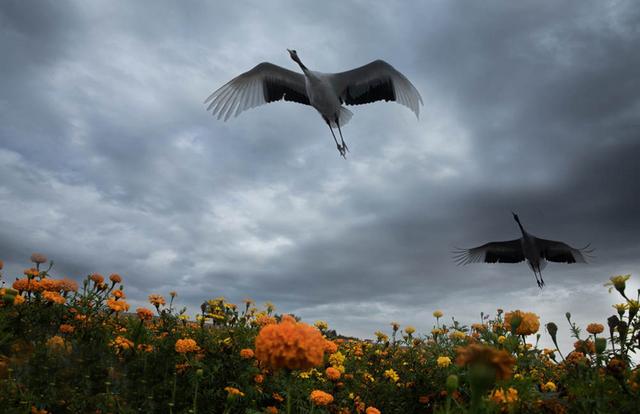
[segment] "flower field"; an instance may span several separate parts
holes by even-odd
[[[148,307],[130,310],[121,275],[90,275],[80,283],[55,277],[44,255],[32,255],[33,267],[26,269],[23,275],[0,275],[0,405],[2,413],[176,413],[462,413],[634,413],[640,405],[640,371],[631,360],[640,347],[640,324],[638,294],[631,300],[625,286],[630,275],[611,277],[609,285],[621,298],[611,312],[585,327],[576,326],[568,313],[564,322],[541,325],[539,315],[519,310],[505,311],[498,309],[495,315],[483,315],[483,323],[466,326],[454,321],[445,324],[441,311],[434,311],[433,330],[421,334],[412,327],[392,323],[372,341],[337,337],[322,320],[309,325],[290,315],[277,314],[272,304],[257,308],[250,299],[236,305],[219,298],[203,302],[199,315],[192,320],[174,306],[175,291],[166,295],[150,294]],[[575,337],[574,349],[558,349],[556,337],[569,334]],[[541,349],[536,345],[541,335],[550,335],[556,349]]]

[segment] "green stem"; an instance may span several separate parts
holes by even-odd
[[[291,414],[291,399],[292,401],[291,394],[291,380],[289,376],[288,380],[287,391],[287,405],[286,403],[287,409],[287,414]]]
[[[174,374],[174,379],[172,393],[172,399],[170,405],[169,403],[170,410],[170,414],[173,414],[173,408],[175,404],[176,391],[177,387],[177,371],[175,371]]]
[[[193,413],[196,414],[197,412],[197,401],[198,391],[199,381],[200,380],[196,379],[195,389],[194,393],[193,406]]]

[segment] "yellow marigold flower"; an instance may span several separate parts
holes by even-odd
[[[620,315],[623,315],[628,308],[628,304],[626,303],[622,303],[618,304],[612,305],[613,309],[614,307]]]
[[[346,357],[340,352],[336,352],[329,356],[329,363],[333,366],[341,366],[344,364]]]
[[[448,367],[451,363],[451,359],[449,357],[445,356],[441,356],[437,358],[437,363],[438,367],[444,368]]]
[[[388,340],[388,336],[382,332],[381,331],[377,331],[374,333],[376,336],[378,341],[381,342],[385,342]]]
[[[140,320],[151,320],[153,317],[153,313],[154,312],[149,309],[142,307],[140,307],[136,309],[136,313]]]
[[[443,312],[441,310],[437,310],[433,312],[433,316],[437,318],[439,318],[443,316]]]
[[[314,326],[318,329],[322,331],[328,329],[328,325],[326,321],[319,320],[314,323]]]
[[[544,392],[555,392],[557,389],[556,384],[551,381],[541,385],[541,390]]]
[[[431,332],[433,336],[436,336],[444,333],[444,330],[439,328],[436,328],[431,331]]]
[[[258,360],[273,369],[286,368],[294,370],[305,370],[320,365],[323,359],[326,341],[317,329],[306,324],[298,322],[291,316],[285,314],[279,324],[272,324],[262,327],[255,340],[255,355]]]
[[[161,295],[155,294],[153,294],[148,297],[150,303],[156,307],[162,306],[166,304],[166,302],[165,298]]]
[[[631,277],[630,273],[625,275],[618,275],[610,277],[610,281],[603,285],[606,286],[610,286],[609,291],[610,293],[613,287],[614,288],[620,292],[623,293],[626,287],[626,281]]]
[[[516,402],[518,399],[518,391],[514,388],[510,387],[506,392],[502,389],[498,389],[493,391],[490,396],[490,399],[499,404],[508,404]]]
[[[178,339],[175,344],[175,351],[179,353],[197,352],[200,349],[195,340],[188,338]]]
[[[458,356],[456,360],[457,365],[461,366],[472,365],[484,365],[493,369],[496,374],[496,378],[500,380],[507,379],[511,377],[515,360],[508,352],[484,345],[473,344],[463,348],[457,348]]]
[[[399,380],[399,376],[394,369],[389,369],[384,371],[384,376],[390,380],[395,383],[396,382]]]
[[[467,335],[463,332],[456,330],[455,330],[449,334],[449,337],[452,339],[457,340],[461,340],[465,338],[466,336]]]
[[[109,298],[106,302],[108,307],[115,312],[127,312],[130,306],[126,301]]]
[[[45,291],[43,294],[44,299],[49,302],[59,304],[63,304],[67,301],[66,300],[60,293],[56,292],[49,291]]]
[[[327,378],[333,381],[337,381],[341,376],[341,372],[337,369],[333,367],[328,367],[325,372]]]
[[[377,408],[373,407],[368,407],[365,412],[365,414],[381,414],[381,413]]]
[[[59,328],[59,331],[62,333],[73,333],[75,329],[72,325],[66,324],[61,324]]]
[[[408,325],[410,326],[406,326],[404,330],[408,335],[412,335],[416,331],[415,327]]]
[[[114,284],[123,282],[122,281],[122,277],[118,274],[111,274],[109,277],[110,281]]]
[[[101,274],[97,273],[94,273],[89,276],[89,279],[95,283],[97,285],[99,285],[103,283],[104,282],[104,278]]]
[[[311,402],[317,406],[326,406],[332,403],[334,399],[332,395],[320,390],[313,390],[310,394],[309,399],[310,397]]]
[[[245,348],[247,349],[242,349],[240,352],[240,357],[244,359],[250,359],[254,357],[254,351],[251,349]]]
[[[528,312],[524,312],[517,310],[512,312],[508,312],[505,314],[504,325],[506,329],[510,331],[512,326],[512,320],[519,319],[520,323],[516,330],[516,334],[521,335],[528,335],[535,334],[539,329],[540,324],[539,321],[539,317],[534,313]]]
[[[498,337],[498,343],[501,344],[502,344],[506,341],[506,337],[501,335],[501,336]]]
[[[238,396],[239,397],[243,397],[245,394],[238,389],[234,387],[233,387],[228,386],[223,389],[228,392],[228,397],[234,397]]]

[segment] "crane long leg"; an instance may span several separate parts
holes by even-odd
[[[324,118],[328,126],[329,127],[338,150],[343,158],[347,158],[345,156],[345,151],[343,147],[339,144],[332,128],[331,127],[329,120],[326,118]]]
[[[341,139],[342,149],[343,147],[343,152],[345,151],[349,151],[349,150],[343,138],[341,131],[339,120],[338,116],[336,116],[336,124],[338,128]]]

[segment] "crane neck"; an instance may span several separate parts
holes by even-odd
[[[309,71],[309,69],[302,63],[300,59],[296,56],[294,60],[296,61],[301,68],[304,73],[307,74]]]
[[[524,229],[519,220],[516,220],[519,227],[524,237],[528,236],[527,235],[527,233]]]

